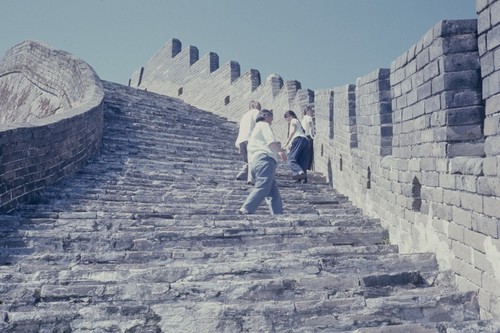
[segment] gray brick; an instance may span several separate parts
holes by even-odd
[[[484,197],[484,214],[495,218],[500,218],[500,198],[490,197]]]
[[[500,178],[496,177],[479,177],[477,181],[477,192],[480,194],[493,196],[500,197]]]

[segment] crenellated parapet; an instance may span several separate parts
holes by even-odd
[[[238,121],[242,114],[246,111],[251,100],[258,100],[264,108],[271,109],[275,112],[275,131],[281,140],[285,140],[287,127],[282,117],[285,111],[293,110],[300,116],[305,105],[314,104],[314,91],[302,88],[299,81],[291,80],[285,82],[278,74],[272,74],[263,82],[259,70],[251,69],[241,74],[239,62],[231,61],[219,68],[218,55],[211,52],[199,59],[197,50],[193,45],[183,50],[180,41],[174,38],[161,49],[142,67],[133,73],[129,82],[129,86],[179,98],[188,103],[223,116],[233,121]]]

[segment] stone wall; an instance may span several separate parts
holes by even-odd
[[[499,111],[486,111],[480,94],[486,83],[481,82],[476,29],[476,20],[440,21],[419,41],[390,65],[390,93],[387,79],[388,69],[381,69],[357,80],[355,90],[355,119],[349,124],[356,124],[357,146],[353,139],[354,130],[346,130],[346,105],[351,104],[346,100],[345,89],[333,89],[333,116],[335,122],[333,140],[327,135],[321,135],[316,140],[321,154],[316,156],[318,171],[329,174],[335,188],[344,193],[367,214],[381,218],[383,225],[389,229],[391,242],[399,245],[401,250],[407,252],[431,251],[436,253],[442,269],[452,269],[456,274],[457,285],[462,289],[478,291],[483,318],[500,315],[500,272],[499,268],[500,252],[499,232],[500,218],[499,154],[486,147],[491,136],[498,136],[498,131],[486,131],[492,126],[487,124]],[[326,120],[332,112],[316,94],[317,121]],[[322,123],[322,134],[328,126]],[[391,137],[392,145],[387,144]]]
[[[500,291],[498,287],[500,283],[500,243],[498,239],[499,234],[500,206],[500,0],[476,0],[476,7],[478,14],[478,47],[481,67],[482,87],[482,95],[485,105],[484,133],[485,139],[484,149],[485,157],[482,161],[482,173],[476,177],[477,192],[483,199],[483,207],[484,213],[479,220],[475,212],[471,213],[474,219],[473,228],[482,227],[484,234],[492,236],[485,239],[481,234],[479,249],[471,248],[473,262],[481,262],[489,269],[481,276],[484,287],[480,289],[480,299],[483,306],[494,310],[498,318],[500,311]],[[489,257],[496,260],[492,263],[484,260],[484,253],[493,254]]]
[[[314,92],[308,89],[302,89],[300,82],[292,80],[284,82],[278,74],[272,74],[262,83],[259,71],[251,69],[244,73],[240,74],[240,66],[238,62],[231,61],[219,68],[219,56],[212,52],[199,59],[198,49],[192,45],[183,50],[180,40],[172,39],[162,48],[142,67],[133,73],[129,82],[130,86],[166,95],[180,98],[185,102],[223,116],[232,121],[239,121],[243,113],[247,111],[251,100],[258,100],[263,108],[272,109],[275,115],[273,126],[275,133],[283,142],[286,138],[287,125],[284,119],[284,113],[288,110],[294,110],[300,117],[303,107],[314,103]]]
[[[7,51],[0,64],[0,101],[2,105],[0,112],[0,211],[9,211],[15,208],[17,204],[34,198],[39,190],[75,172],[87,159],[98,151],[101,142],[103,121],[103,108],[102,103],[104,95],[101,81],[92,68],[82,61],[65,52],[52,49],[37,42],[26,41]]]
[[[284,81],[277,75],[271,75],[263,84],[257,71],[252,70],[240,76],[238,63],[232,61],[224,67],[212,66],[218,58],[211,54],[197,67],[197,59],[186,59],[192,48],[181,57],[180,42],[173,40],[143,67],[134,73],[130,82],[132,86],[182,98],[187,102],[237,121],[252,99],[258,100],[266,107],[279,111],[273,126],[280,138],[286,137],[286,126],[280,114],[287,109],[298,111],[305,105],[314,103],[318,134],[315,140],[315,171],[322,172],[337,190],[345,194],[368,215],[379,218],[390,233],[390,240],[405,252],[435,252],[442,269],[453,270],[459,289],[477,291],[483,318],[500,316],[500,170],[500,56],[500,0],[477,0],[478,20],[440,21],[409,49],[391,63],[391,68],[377,69],[351,84],[313,92],[301,88],[298,81]]]

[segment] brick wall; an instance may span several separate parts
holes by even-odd
[[[353,91],[356,96],[355,117],[349,124],[355,124],[357,145],[353,144],[353,130],[347,130],[345,86],[332,90],[334,134],[333,141],[327,131],[331,125],[317,123],[323,135],[316,137],[316,156],[318,170],[329,175],[334,186],[368,214],[379,218],[389,231],[391,242],[399,245],[403,252],[433,251],[436,255],[442,268],[455,271],[457,284],[461,289],[478,291],[483,318],[496,317],[500,314],[500,273],[498,262],[500,255],[499,227],[500,223],[500,191],[498,173],[499,154],[487,146],[490,139],[498,137],[498,131],[492,130],[498,122],[498,103],[489,103],[485,91],[492,93],[489,83],[481,80],[479,58],[475,20],[440,21],[419,41],[391,64],[389,83],[386,69],[378,70],[359,79]],[[328,119],[323,95],[316,94],[317,121],[322,122]],[[393,135],[390,146],[386,139],[391,137],[391,122]]]
[[[4,106],[2,110],[3,120],[0,124],[0,211],[9,211],[15,208],[17,204],[32,199],[40,189],[74,173],[89,157],[98,151],[102,137],[103,115],[102,102],[104,95],[101,82],[91,67],[82,61],[65,52],[51,49],[39,43],[27,41],[15,46],[6,53],[0,65],[0,99]],[[41,95],[40,91],[49,92],[52,98],[44,103],[28,96]],[[20,118],[15,115],[22,111],[31,118]]]

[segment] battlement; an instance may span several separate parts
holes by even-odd
[[[215,53],[211,52],[199,59],[197,47],[190,46],[183,50],[180,41],[174,38],[167,43],[142,67],[133,73],[129,81],[129,86],[135,87],[162,94],[178,97],[190,104],[206,109],[223,116],[233,121],[238,121],[241,114],[248,109],[249,100],[259,100],[264,107],[275,110],[278,114],[276,124],[282,124],[278,128],[284,128],[284,121],[279,115],[289,109],[296,110],[314,102],[314,92],[302,88],[300,82],[295,80],[285,81],[278,74],[271,74],[266,81],[262,82],[260,72],[255,69],[251,69],[241,74],[239,62],[231,61],[219,68],[219,56]],[[277,130],[281,138],[286,135],[283,131]]]

